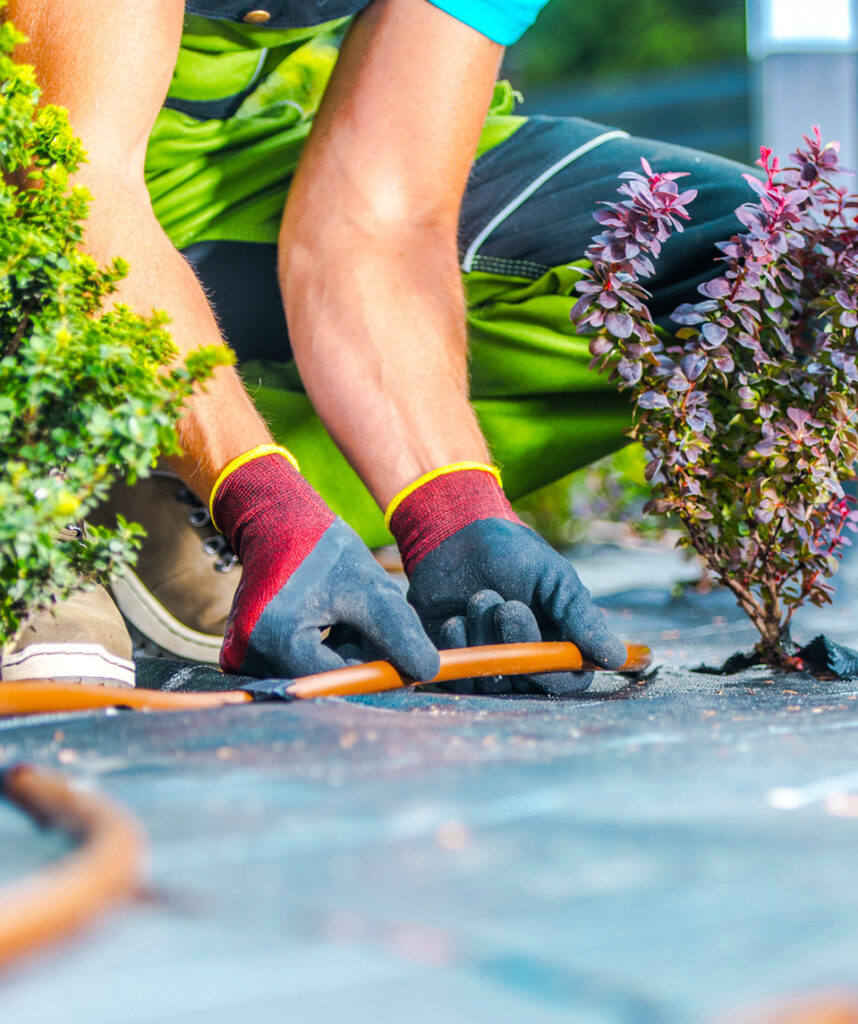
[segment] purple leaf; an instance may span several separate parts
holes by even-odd
[[[793,206],[798,205],[805,201],[809,195],[809,191],[802,189],[795,189],[786,196],[784,201],[787,206]]]
[[[630,360],[624,357],[619,360],[616,368],[617,372],[627,385],[634,385],[641,378],[642,372],[642,363],[638,360]]]
[[[815,164],[807,162],[803,164],[801,171],[801,180],[808,182],[813,182],[819,177],[819,171]]]
[[[605,322],[606,329],[616,338],[625,339],[631,336],[634,325],[632,317],[628,313],[620,312],[611,312],[607,314]]]
[[[728,350],[718,350],[724,354],[717,355],[713,353],[711,357],[713,363],[719,371],[726,374],[731,372],[735,367],[735,363]]]
[[[733,288],[732,283],[723,277],[719,277],[712,280],[704,282],[698,286],[698,291],[712,299],[718,299],[727,297],[732,292]]]
[[[787,411],[787,415],[797,428],[801,428],[808,424],[817,425],[810,414],[804,410],[793,407],[788,407]]]
[[[585,295],[577,300],[570,313],[570,319],[573,323],[577,323],[580,319],[587,311],[592,303],[592,296]]]
[[[671,315],[671,319],[676,323],[686,325],[695,325],[705,321],[705,317],[698,312],[695,307],[690,304],[686,303],[679,306]]]
[[[691,386],[689,381],[681,371],[677,370],[670,378],[667,385],[669,389],[682,393],[687,391]]]
[[[641,394],[637,400],[637,405],[641,408],[649,410],[652,409],[665,409],[670,407],[670,402],[666,396],[658,392],[652,390],[648,390]]]
[[[708,360],[704,355],[692,353],[684,357],[680,363],[680,368],[687,378],[692,381],[696,380],[700,375],[707,364]]]
[[[745,283],[736,286],[735,297],[737,301],[745,303],[750,302],[757,302],[759,298],[759,291]]]
[[[609,353],[614,349],[614,344],[610,339],[603,335],[597,335],[590,340],[589,345],[590,354],[595,357],[599,357]]]
[[[718,345],[722,344],[727,339],[727,330],[722,326],[712,322],[704,324],[701,330],[703,335],[711,344]]]
[[[766,185],[755,176],[745,172],[742,176],[745,180],[756,193],[761,196],[766,196]]]
[[[754,516],[755,520],[762,524],[767,524],[773,520],[775,509],[773,504],[764,499],[755,511]]]
[[[835,294],[834,298],[843,309],[855,311],[856,309],[856,303],[854,298],[847,292],[843,289],[839,289]]]

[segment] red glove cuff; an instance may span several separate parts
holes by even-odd
[[[263,612],[314,548],[336,517],[301,475],[284,452],[266,446],[248,453],[229,464],[219,478],[212,493],[211,506],[213,520],[218,529],[226,535],[242,564],[242,578],[228,622],[221,654],[221,667],[228,672],[241,672],[251,636]]]
[[[277,451],[267,451],[249,459],[244,457],[222,474],[213,493],[211,507],[213,520],[241,559],[249,543],[258,538],[273,554],[283,555],[282,547],[288,548],[287,564],[280,563],[279,571],[287,576],[300,564],[336,516],[283,454]]]
[[[413,490],[401,499],[390,517],[389,526],[398,544],[406,573],[410,575],[422,559],[452,535],[475,521],[495,518],[520,523],[490,468],[457,470],[433,477]]]

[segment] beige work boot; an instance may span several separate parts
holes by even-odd
[[[87,684],[131,687],[135,686],[135,667],[132,658],[132,643],[122,617],[105,589],[98,587],[90,590],[77,592],[65,600],[54,604],[27,617],[18,632],[17,638],[5,645],[0,654],[0,683],[25,680],[47,680]]]
[[[146,534],[135,568],[111,583],[112,594],[125,618],[147,638],[175,657],[217,665],[227,618],[240,577],[241,569],[225,538],[214,529],[207,507],[172,473],[161,468],[132,487],[117,482],[107,501],[88,518],[93,523],[114,527],[117,513],[145,528]]]

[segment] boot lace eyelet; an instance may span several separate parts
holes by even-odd
[[[222,536],[216,535],[205,539],[202,543],[203,549],[207,555],[220,556],[226,550],[227,546],[226,540]]]
[[[208,510],[201,506],[191,510],[188,514],[188,520],[193,527],[200,528],[207,526],[211,524],[211,518]]]
[[[202,539],[202,546],[205,554],[217,558],[214,567],[217,572],[224,573],[231,571],[238,562],[238,558],[232,549],[227,539],[219,534]],[[175,497],[178,502],[192,506],[187,515],[189,523],[195,528],[200,529],[213,525],[209,510],[189,488],[182,486],[175,493]]]

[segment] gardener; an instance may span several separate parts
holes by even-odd
[[[165,308],[180,352],[227,337],[264,417],[259,414],[234,369],[221,369],[179,423],[184,456],[146,483],[117,492],[112,507],[150,529],[137,574],[118,591],[132,620],[175,653],[204,658],[224,639],[220,662],[227,672],[290,676],[336,668],[346,659],[388,658],[418,680],[436,673],[439,647],[564,637],[597,663],[616,668],[625,654],[571,567],[512,513],[494,462],[504,466],[508,495],[523,494],[618,446],[628,414],[625,401],[588,369],[587,341],[570,334],[568,319],[578,273],[566,265],[585,249],[597,201],[612,194],[616,176],[646,155],[653,167],[692,171],[698,191],[693,228],[666,249],[654,287],[656,312],[665,313],[711,271],[712,244],[733,231],[733,209],[746,195],[739,165],[578,120],[518,117],[509,86],[495,84],[503,49],[531,23],[542,2],[487,0],[271,0],[263,10],[232,0],[12,0],[8,12],[32,40],[20,56],[34,64],[46,100],[64,105],[90,156],[78,179],[94,194],[86,245],[100,262],[121,254],[132,266],[116,297],[141,311]],[[56,624],[76,614],[72,606],[26,630],[16,654],[41,644],[43,673],[54,675],[70,635]],[[387,537],[378,507],[398,543],[410,585],[408,605],[351,527],[372,544]],[[559,691],[579,689],[587,680],[571,675],[545,682]],[[96,651],[107,628],[97,614],[89,623]],[[117,678],[116,659],[105,649],[103,681]],[[345,29],[338,56],[331,40]]]

